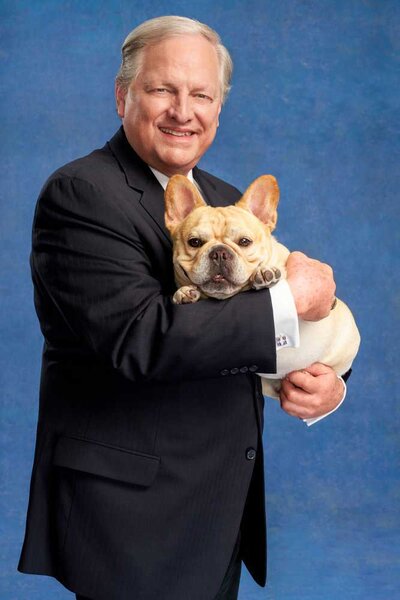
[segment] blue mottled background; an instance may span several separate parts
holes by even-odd
[[[66,600],[72,596],[49,578],[17,574],[16,567],[23,535],[36,423],[41,337],[34,312],[28,261],[31,223],[36,197],[46,177],[58,166],[97,147],[112,136],[119,123],[114,110],[113,79],[119,64],[119,48],[126,34],[143,20],[163,14],[181,14],[203,20],[218,30],[235,60],[234,86],[222,115],[217,141],[202,162],[203,167],[244,189],[256,175],[272,173],[278,177],[282,195],[277,235],[287,245],[333,264],[340,296],[352,306],[362,334],[362,346],[352,374],[347,401],[335,415],[309,429],[283,413],[274,401],[267,402],[265,435],[269,536],[269,586],[262,590],[244,572],[240,600],[393,600],[400,597],[399,471],[398,330],[399,202],[398,83],[395,73],[399,36],[399,3],[393,0],[347,0],[151,1],[3,0],[0,5],[2,134],[0,152],[1,186],[1,339],[0,343],[2,420],[1,437],[1,598],[5,600]]]

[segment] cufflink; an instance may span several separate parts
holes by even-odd
[[[287,336],[283,334],[280,334],[276,336],[276,346],[278,347],[282,347],[287,346],[289,342],[288,341]]]

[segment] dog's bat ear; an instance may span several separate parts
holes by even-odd
[[[206,206],[206,203],[201,196],[196,187],[187,177],[180,175],[173,175],[169,181],[165,193],[165,220],[166,226],[171,233],[195,208],[202,206]]]
[[[241,199],[236,205],[251,212],[266,225],[267,225],[271,232],[275,229],[277,218],[277,207],[279,200],[279,187],[276,178],[271,175],[263,175],[258,178],[250,185]]]

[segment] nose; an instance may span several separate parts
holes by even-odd
[[[209,253],[209,257],[211,261],[218,264],[225,263],[232,260],[233,256],[230,250],[224,246],[215,246]]]
[[[189,95],[179,94],[173,97],[171,105],[168,111],[168,116],[175,121],[180,124],[184,124],[188,122],[192,119],[192,112],[191,99]]]

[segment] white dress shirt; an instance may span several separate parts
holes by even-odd
[[[300,347],[300,342],[298,318],[292,293],[286,280],[281,280],[270,288],[270,294],[273,312],[273,317],[276,336],[276,351],[279,352],[282,347]],[[315,418],[302,419],[308,426],[312,425],[337,410],[344,400],[346,396],[346,385],[343,379],[338,376],[344,384],[344,394],[340,403],[330,412]],[[165,191],[169,180],[169,177],[153,168],[149,167]],[[187,177],[197,188],[202,195],[201,189],[198,184],[194,179],[192,170],[190,170]]]

